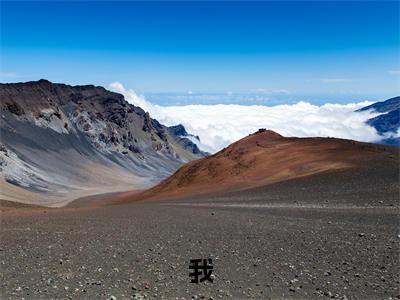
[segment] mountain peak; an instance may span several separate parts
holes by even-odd
[[[1,130],[2,134],[0,160],[5,182],[1,182],[2,186],[0,198],[12,201],[18,198],[18,193],[43,192],[51,192],[46,195],[35,193],[25,198],[35,204],[58,205],[82,194],[65,193],[71,190],[85,191],[90,187],[92,192],[101,191],[108,186],[112,189],[120,189],[141,188],[158,182],[172,173],[185,162],[205,155],[197,148],[190,144],[190,140],[171,134],[168,128],[152,118],[140,108],[130,104],[121,95],[93,85],[73,86],[51,82],[45,79],[41,79],[34,82],[0,84],[0,110],[2,114]],[[71,166],[70,162],[78,162]],[[34,177],[31,170],[35,170]]]
[[[43,79],[40,79],[36,82],[41,83],[47,83],[51,84],[53,82],[48,81],[50,80],[45,79],[41,78]]]
[[[283,136],[276,132],[275,131],[263,128],[260,128],[258,131],[250,135],[252,136],[256,136],[264,138],[275,139],[280,139],[284,138]]]
[[[231,151],[236,149],[251,148],[255,146],[260,146],[273,142],[279,141],[286,138],[278,133],[272,130],[269,130],[264,128],[260,128],[259,130],[254,133],[249,135],[234,143],[230,145],[222,151]]]

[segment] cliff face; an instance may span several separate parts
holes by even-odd
[[[7,84],[0,84],[1,136],[0,162],[1,174],[1,199],[25,202],[44,202],[48,205],[57,205],[81,195],[82,190],[85,194],[126,189],[142,188],[153,184],[171,174],[182,164],[203,155],[196,146],[189,147],[182,141],[182,137],[176,135],[166,127],[150,117],[149,114],[125,101],[123,96],[92,85],[82,86],[70,86],[62,84],[54,84],[45,80],[34,82]]]

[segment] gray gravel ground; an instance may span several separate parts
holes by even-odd
[[[389,161],[370,161],[367,169],[341,173],[332,173],[280,183],[262,188],[210,197],[164,202],[135,203],[94,209],[80,208],[59,210],[35,209],[35,213],[14,215],[6,212],[1,216],[0,277],[1,299],[34,299],[38,298],[77,299],[124,299],[128,298],[209,299],[229,298],[284,299],[387,299],[400,298],[400,247],[398,167]],[[214,266],[214,283],[189,283],[189,259],[212,258]]]
[[[290,298],[387,299],[399,297],[399,247],[398,210],[394,208],[354,209],[278,208],[200,207],[161,203],[123,205],[97,209],[2,217],[1,232],[1,299],[67,298],[74,299],[176,298],[214,299],[223,298]],[[195,258],[213,258],[215,283],[190,284],[189,271],[189,260]]]

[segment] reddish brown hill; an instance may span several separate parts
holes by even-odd
[[[292,138],[284,137],[272,131],[266,130],[259,131],[242,139],[219,152],[209,157],[190,162],[183,166],[174,174],[153,188],[141,193],[120,195],[116,201],[121,202],[148,199],[162,199],[173,198],[218,192],[239,190],[266,185],[277,182],[326,172],[346,170],[360,166],[369,159],[386,153],[390,155],[397,151],[393,148],[384,146],[332,138]]]

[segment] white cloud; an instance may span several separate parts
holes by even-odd
[[[254,91],[258,93],[273,94],[293,94],[294,92],[287,89],[269,89],[259,88]]]
[[[120,82],[114,82],[109,85],[109,89],[116,92],[121,94],[124,95],[126,100],[133,105],[141,107],[144,110],[148,112],[152,115],[156,115],[154,110],[155,106],[144,98],[144,96],[138,95],[131,89],[127,90],[124,87]]]
[[[345,78],[324,78],[326,79],[321,79],[321,82],[326,83],[337,83],[348,82],[352,80]]]
[[[202,149],[211,152],[215,152],[237,140],[244,137],[260,128],[265,128],[273,130],[285,136],[309,137],[313,136],[334,137],[350,139],[369,142],[378,140],[380,138],[375,129],[365,124],[366,120],[379,114],[370,111],[362,112],[353,112],[357,109],[373,103],[368,101],[344,105],[334,104],[328,104],[317,106],[303,101],[292,105],[263,106],[259,105],[248,106],[240,105],[225,105],[221,104],[215,105],[158,106],[146,101],[144,97],[138,95],[131,90],[127,90],[119,83],[113,83],[110,88],[124,95],[127,101],[148,111],[153,118],[168,126],[179,124],[183,124],[189,132],[200,137]]]
[[[389,74],[394,75],[400,75],[400,70],[393,70],[389,71]]]

